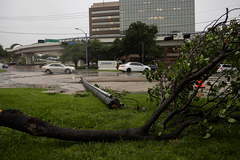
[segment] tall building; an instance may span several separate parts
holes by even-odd
[[[90,36],[100,36],[115,35],[119,35],[120,33],[120,23],[119,6],[119,2],[105,2],[100,3],[94,3],[89,10],[89,24]]]
[[[140,21],[149,25],[156,25],[159,33],[163,33],[184,32],[195,32],[195,7],[194,0],[119,0],[120,12],[120,29],[121,33],[128,29],[129,25],[133,22]]]

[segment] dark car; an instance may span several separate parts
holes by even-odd
[[[10,64],[11,65],[15,65],[16,63],[14,61],[10,61],[9,65]]]
[[[148,66],[152,69],[151,70],[155,71],[156,68],[155,65],[150,64],[146,66]]]

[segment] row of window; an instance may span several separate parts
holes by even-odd
[[[107,19],[111,19],[120,18],[120,16],[103,16],[99,17],[92,17],[92,20],[96,20]]]
[[[107,25],[120,24],[119,20],[118,22],[106,22],[96,23],[92,23],[93,26],[102,25]]]
[[[163,5],[176,4],[189,4],[194,3],[194,0],[170,0],[172,1],[168,0],[163,1],[165,0],[158,1],[160,0],[145,1],[141,0],[134,0],[136,1],[132,0],[131,1],[127,0],[121,0],[120,2],[120,6],[129,5],[129,4],[132,5],[130,4],[139,5],[145,5],[145,7],[147,3],[147,5],[151,5],[155,4],[153,5],[159,4]]]
[[[120,27],[116,27],[112,28],[100,28],[92,29],[92,31],[105,31],[116,30],[120,30]]]
[[[153,7],[155,8],[149,8],[146,10],[147,9],[142,9],[132,10],[125,8],[125,10],[122,9],[120,12],[121,13],[126,13],[126,10],[129,10],[131,12],[145,12],[149,11],[154,12],[155,11],[159,12],[166,11],[164,12],[168,11],[167,12],[172,10],[175,11],[185,10],[189,7],[182,7],[184,8],[177,7],[163,8],[159,8]],[[193,10],[195,9],[190,9]]]
[[[97,14],[110,13],[118,13],[120,11],[118,10],[104,10],[100,11],[92,11],[92,14]]]
[[[94,36],[105,36],[116,35],[120,35],[118,34],[100,34],[102,35],[96,34],[91,35]]]

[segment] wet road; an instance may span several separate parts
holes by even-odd
[[[8,67],[10,68],[4,69],[8,72],[0,72],[0,88],[43,88],[65,90],[80,92],[85,91],[84,86],[80,82],[81,76],[90,83],[94,84],[96,83],[102,88],[110,88],[115,91],[130,91],[133,93],[137,93],[142,92],[147,93],[148,89],[157,84],[156,82],[149,83],[141,72],[134,72],[128,73],[118,72],[100,71],[78,70],[71,74],[46,74],[45,72],[41,72],[41,70],[38,65],[34,66],[20,66],[12,65]],[[214,81],[218,76],[215,75],[211,77],[210,76],[209,81]],[[226,78],[224,78],[220,81],[226,81]],[[203,85],[206,86],[206,84]]]
[[[133,72],[129,73],[125,72],[126,73],[120,72],[115,72],[97,71],[90,71],[83,69],[81,70],[77,70],[71,75],[80,75],[84,77],[104,76],[111,76],[128,77],[144,77],[141,72]],[[9,72],[7,73],[24,72],[41,72],[41,68],[39,68],[39,65],[29,66],[28,66],[10,65],[9,68],[5,68],[2,70],[6,70]],[[45,74],[44,72],[41,73]],[[52,74],[55,75],[57,74]]]
[[[35,87],[40,88],[59,89],[63,89],[77,91],[84,91],[85,89],[83,85],[79,83],[81,77],[82,77],[94,85],[96,83],[103,88],[109,87],[113,90],[120,91],[124,90],[134,92],[147,92],[147,89],[154,85],[148,82],[141,72],[136,72],[126,73],[118,72],[98,71],[78,70],[71,74],[53,74],[55,73],[49,75],[42,72],[38,65],[34,66],[26,66],[12,65],[8,67],[10,68],[4,69],[8,72],[0,72],[0,88],[13,88],[11,87],[17,88],[21,87],[26,88],[33,88]]]

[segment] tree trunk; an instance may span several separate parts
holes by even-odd
[[[113,141],[122,139],[126,140],[126,139],[130,140],[145,139],[152,139],[159,140],[170,139],[178,137],[177,135],[168,134],[158,137],[151,135],[146,134],[142,135],[141,134],[138,128],[130,128],[118,131],[104,130],[81,130],[71,129],[54,126],[40,119],[39,119],[25,115],[19,111],[17,110],[0,110],[0,126],[4,126],[36,136],[40,136],[64,140],[75,141],[96,141],[100,140]]]

